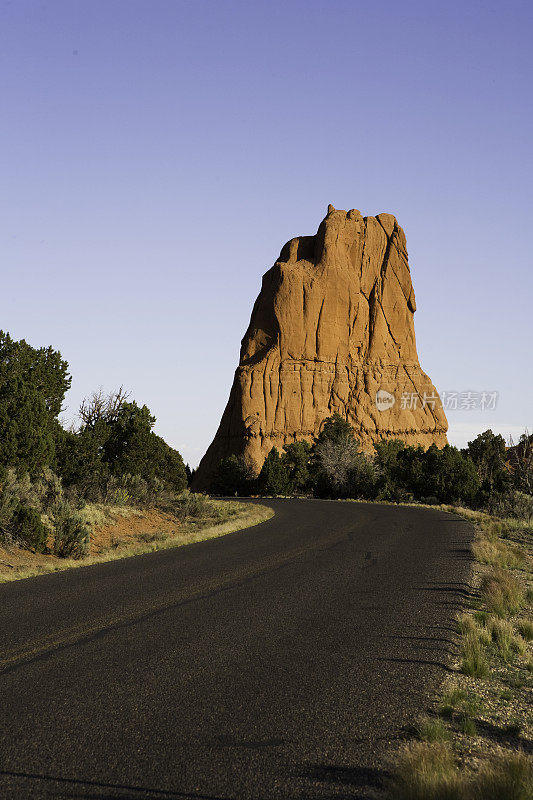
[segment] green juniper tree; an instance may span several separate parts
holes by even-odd
[[[311,478],[309,467],[312,451],[310,443],[304,440],[291,443],[285,446],[282,458],[288,472],[288,478],[290,491],[295,494],[302,494],[310,490]]]
[[[257,479],[257,489],[260,494],[267,495],[285,495],[290,493],[291,489],[288,465],[275,447],[271,449],[264,462],[261,470]]]
[[[501,435],[495,435],[490,429],[478,435],[474,440],[469,442],[465,453],[475,465],[481,482],[479,493],[479,503],[491,507],[504,495],[509,493],[512,483],[512,475],[506,463],[506,448],[505,441]]]
[[[61,410],[62,402],[71,382],[67,362],[62,359],[61,354],[50,347],[35,349],[24,341],[14,341],[9,334],[0,330],[0,465],[14,467],[19,473],[28,472],[32,475],[37,475],[44,466],[54,465],[57,442],[63,432],[57,418]]]
[[[100,391],[83,401],[80,410],[82,425],[76,433],[66,432],[59,452],[62,477],[67,485],[90,486],[106,481],[109,476],[118,477],[124,475],[138,476],[149,482],[157,479],[176,491],[183,491],[187,486],[187,475],[181,455],[153,432],[155,419],[146,405],[138,406],[136,402],[129,402],[122,388],[106,396]]]
[[[243,457],[233,454],[220,460],[218,465],[211,480],[210,490],[215,494],[220,495],[248,495],[252,490],[254,482],[254,475]]]

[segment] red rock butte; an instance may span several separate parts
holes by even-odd
[[[411,445],[446,444],[447,421],[434,386],[418,364],[414,327],[415,297],[411,279],[404,232],[392,214],[362,217],[358,210],[342,211],[330,207],[315,236],[295,237],[284,246],[274,266],[266,272],[244,338],[230,396],[216,434],[196,473],[193,489],[205,489],[220,460],[231,454],[242,456],[257,473],[270,450],[301,439],[311,440],[318,434],[325,419],[337,412],[351,423],[364,450],[371,451],[378,440],[398,438]]]

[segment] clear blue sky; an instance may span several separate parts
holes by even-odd
[[[216,430],[231,384],[240,344],[263,273],[273,264],[283,243],[295,235],[314,233],[329,204],[366,213],[393,212],[406,232],[418,308],[415,320],[420,362],[440,390],[500,392],[496,410],[450,412],[450,442],[460,445],[488,426],[508,436],[533,425],[532,316],[532,55],[533,5],[529,2],[420,2],[165,0],[15,0],[0,3],[2,140],[0,201],[2,268],[0,328],[37,346],[52,344],[67,358],[74,378],[64,419],[72,419],[81,398],[101,384],[106,390],[124,384],[139,403],[146,403],[158,419],[156,430],[196,465]]]

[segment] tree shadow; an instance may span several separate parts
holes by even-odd
[[[381,769],[369,767],[358,767],[334,765],[311,764],[304,766],[298,771],[299,775],[315,782],[320,782],[330,784],[336,784],[354,788],[377,788],[382,789],[385,785],[386,780],[390,777],[390,772],[385,769]]]
[[[475,722],[478,734],[499,744],[504,745],[511,746],[515,749],[520,749],[529,755],[533,754],[533,740],[524,738],[511,729],[503,727],[496,726],[491,723],[481,720],[476,719]]]
[[[0,795],[2,795],[2,777],[44,783],[46,787],[46,796],[52,797],[56,795],[63,798],[85,798],[93,800],[145,800],[235,800],[227,796],[205,794],[198,792],[192,792],[170,791],[147,787],[116,783],[103,782],[87,779],[68,778],[44,774],[16,771],[0,770]],[[23,791],[17,794],[17,797],[33,796]]]
[[[405,664],[419,664],[438,668],[450,674],[456,674],[456,671],[440,661],[425,659],[391,657],[388,658],[384,657],[379,657],[375,660],[382,662]]]

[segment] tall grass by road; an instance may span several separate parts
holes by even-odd
[[[468,607],[457,619],[460,650],[453,675],[445,681],[441,695],[435,701],[428,715],[415,726],[417,740],[410,742],[395,756],[388,796],[393,800],[533,800],[533,731],[531,709],[533,705],[533,580],[532,569],[533,527],[530,520],[498,519],[481,512],[446,507],[442,510],[459,512],[476,525],[476,536],[471,548],[475,558],[472,593]]]

